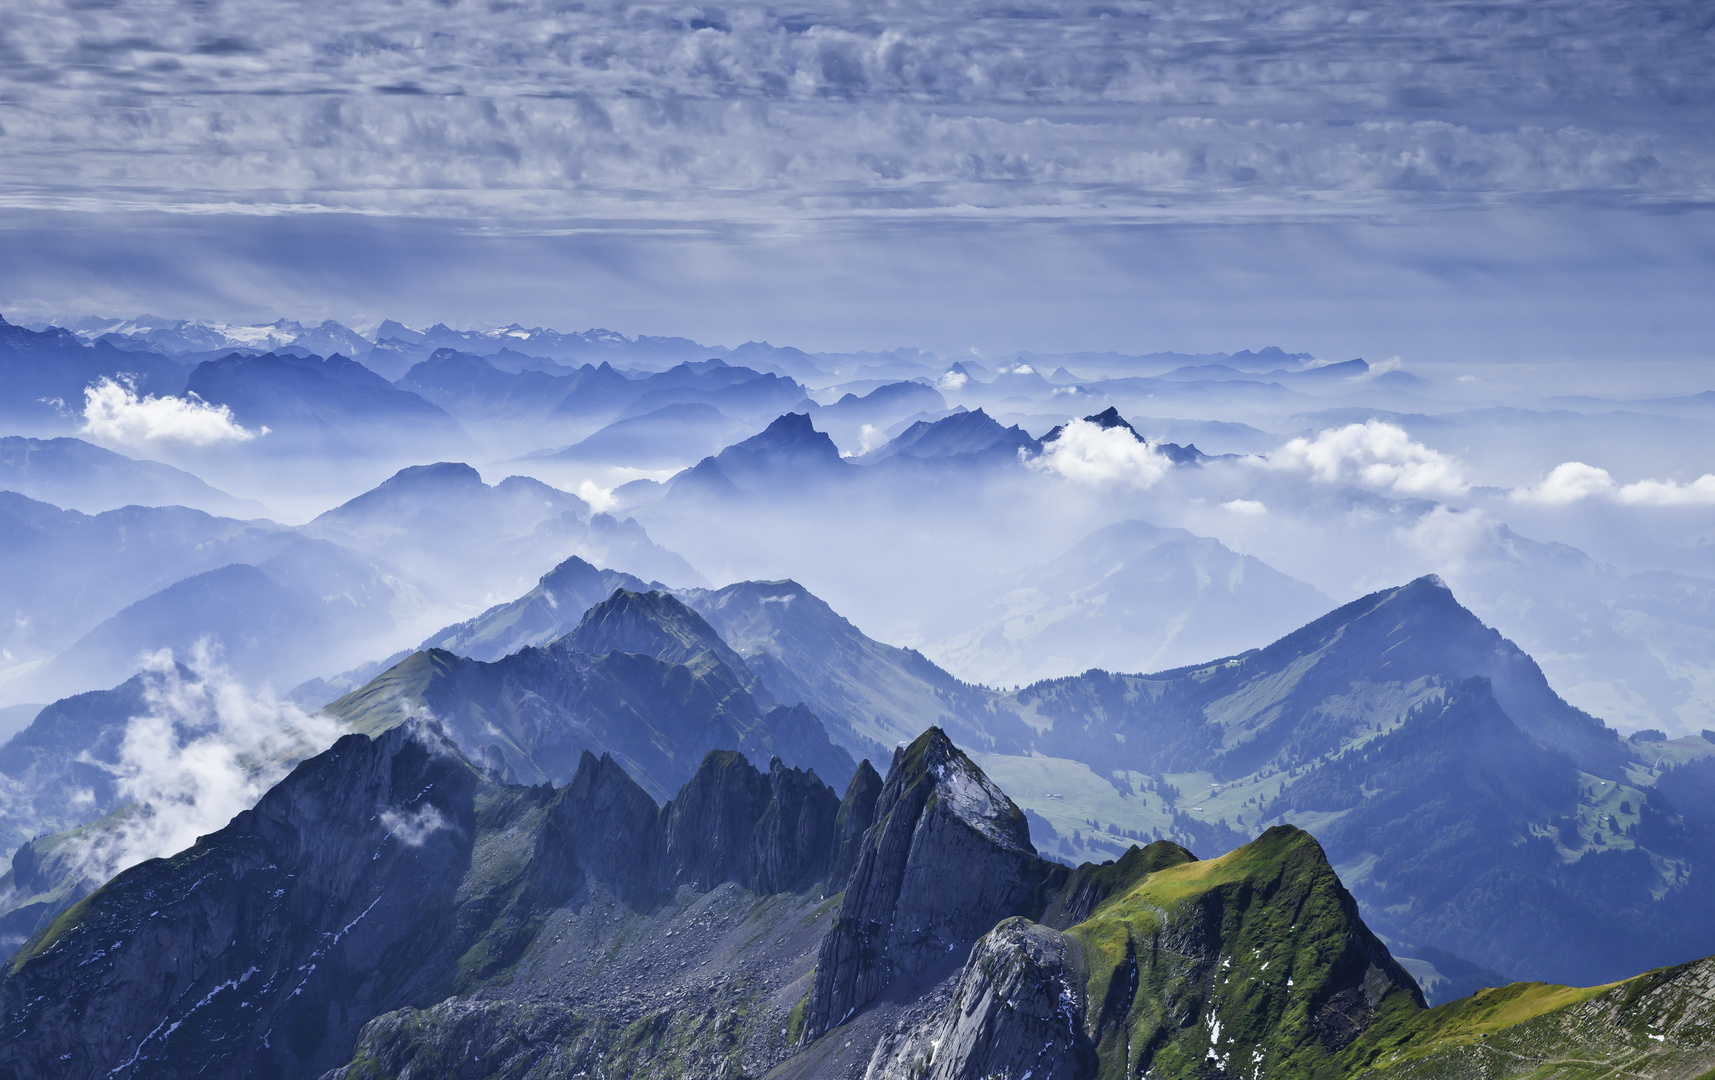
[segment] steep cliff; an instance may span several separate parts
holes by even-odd
[[[354,734],[298,768],[255,807],[179,856],[139,864],[69,910],[17,953],[0,983],[0,1077],[309,1077],[349,1060],[358,1031],[370,1018],[402,1008],[424,1008],[458,993],[523,983],[527,956],[537,986],[565,988],[579,974],[542,958],[568,936],[609,957],[627,945],[631,921],[678,918],[707,932],[713,917],[695,906],[702,896],[745,933],[725,949],[756,953],[757,904],[783,946],[742,961],[792,979],[790,955],[807,967],[820,924],[821,880],[836,854],[837,798],[812,774],[774,763],[763,775],[734,753],[712,753],[679,797],[662,809],[611,759],[585,755],[565,788],[503,786],[467,761],[434,723],[411,722],[370,738]],[[705,955],[688,974],[704,979],[704,992],[680,985],[676,994],[708,999],[729,977]],[[617,990],[612,973],[583,1000],[611,1021]],[[645,940],[644,968],[655,965],[665,949]],[[803,894],[771,907],[765,898],[794,889]],[[692,949],[708,950],[725,939],[714,934]]]
[[[976,944],[944,1012],[910,1039],[881,1042],[866,1073],[867,1080],[986,1080],[991,1077],[1032,1077],[1041,1080],[1083,1080],[1094,1075],[1097,1056],[1085,1029],[1083,949],[1078,939],[1018,917],[1004,920]]]
[[[895,754],[835,921],[819,950],[815,981],[805,1014],[804,1038],[813,1039],[847,1019],[892,984],[935,980],[964,958],[971,944],[1007,915],[1041,913],[1047,893],[1065,876],[1065,869],[1037,858],[1022,813],[938,728],[933,728]]]

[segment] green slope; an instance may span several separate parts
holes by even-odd
[[[1342,1052],[1377,1018],[1422,1011],[1417,985],[1366,927],[1315,840],[1301,830],[1277,826],[1254,842],[1216,859],[1195,861],[1165,843],[1138,854],[1136,881],[1118,890],[1067,932],[1083,944],[1087,971],[1088,1033],[1098,1049],[1102,1077],[1234,1075],[1340,1076]]]

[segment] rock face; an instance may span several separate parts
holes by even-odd
[[[876,807],[885,783],[866,759],[860,763],[849,784],[836,815],[835,835],[838,846],[833,867],[829,876],[831,883],[841,888],[849,881],[863,848],[865,835],[875,819]]]
[[[804,889],[825,877],[834,857],[834,824],[839,805],[833,792],[811,772],[786,768],[776,757],[767,776],[758,775],[741,756],[729,751],[710,752],[696,776],[662,812],[665,854],[669,870],[662,884],[705,886],[732,880],[764,894]]]
[[[136,866],[62,916],[15,956],[0,991],[5,1013],[0,1048],[0,1077],[177,1076],[303,1076],[331,1065],[369,1015],[419,996],[451,989],[452,964],[476,929],[457,919],[459,883],[471,860],[475,830],[474,802],[483,779],[432,730],[412,725],[375,740],[352,735],[303,765],[247,812],[181,855]]]
[[[72,909],[21,949],[0,985],[0,1078],[121,1076],[312,1077],[347,1060],[360,1027],[377,1014],[433,1002],[505,974],[536,941],[546,920],[579,896],[616,895],[631,910],[653,911],[685,884],[704,891],[729,881],[763,892],[814,888],[835,858],[838,799],[813,774],[774,764],[765,776],[733,753],[713,753],[678,798],[662,809],[610,758],[586,754],[566,788],[502,786],[466,760],[436,725],[412,722],[371,738],[353,734],[304,764],[230,825],[178,856],[137,865]]]
[[[876,804],[875,822],[867,831],[835,923],[823,941],[805,1018],[805,1038],[813,1038],[844,1021],[891,985],[911,983],[937,974],[965,956],[970,944],[1009,914],[1039,915],[1051,886],[1064,879],[1066,869],[1037,859],[1022,812],[937,728],[933,728],[896,754]]]
[[[1076,939],[1021,918],[1010,918],[997,925],[974,947],[943,1017],[902,1046],[879,1045],[866,1080],[984,1080],[991,1077],[1030,1077],[1042,1080],[1079,1080],[1096,1075],[1096,1052],[1086,1032],[1082,948]]]

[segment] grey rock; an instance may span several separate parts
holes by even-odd
[[[821,946],[806,1015],[805,1038],[814,1038],[846,1020],[890,986],[932,977],[965,955],[971,943],[1008,915],[1039,915],[1048,891],[1065,877],[1066,870],[1036,857],[1022,812],[936,727],[896,754],[835,921]]]
[[[1084,952],[1076,939],[1018,917],[1002,921],[975,945],[945,1012],[901,1042],[879,1044],[865,1080],[985,1080],[996,1077],[1041,1080],[1083,1080],[1096,1074],[1097,1054],[1085,1030]]]
[[[874,822],[877,803],[884,785],[882,779],[867,759],[861,761],[849,784],[836,816],[836,839],[838,850],[829,876],[830,888],[839,891],[843,890],[857,864],[867,830]]]

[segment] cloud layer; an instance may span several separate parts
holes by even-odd
[[[194,5],[95,5],[57,0],[19,0],[0,35],[0,193],[15,205],[98,207],[145,205],[264,210],[312,206],[426,214],[735,219],[983,209],[1081,215],[1232,215],[1351,212],[1421,201],[1559,193],[1613,200],[1706,200],[1715,186],[1715,151],[1702,136],[1715,98],[1706,58],[1710,28],[1681,4],[1502,4],[1479,7],[1139,2],[997,8],[981,0],[872,6],[687,5],[355,1],[330,20],[319,5],[246,0]]]

